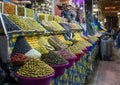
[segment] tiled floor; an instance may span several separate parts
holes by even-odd
[[[96,79],[96,80],[93,85],[120,85],[120,64],[119,64],[116,62],[106,61],[104,61],[100,63],[100,66],[98,70],[99,70],[96,76],[97,76]]]
[[[117,49],[113,49],[113,57],[112,57],[114,61],[100,61],[99,65],[95,74],[94,78],[93,79],[92,78],[93,82],[87,85],[120,85],[120,58],[118,58]]]

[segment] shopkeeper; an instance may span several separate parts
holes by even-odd
[[[30,0],[31,2],[31,3],[26,5],[26,8],[32,8],[32,6],[34,2],[35,1],[37,0]]]
[[[66,5],[66,6],[65,10],[62,11],[61,16],[62,17],[67,19],[69,23],[70,21],[71,23],[73,16],[73,15],[70,10],[71,5],[70,7],[70,5]]]

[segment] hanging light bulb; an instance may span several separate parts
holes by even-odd
[[[83,10],[83,5],[80,5],[80,10]]]
[[[83,10],[83,7],[80,7],[80,10]]]
[[[116,13],[119,15],[120,15],[120,12]]]

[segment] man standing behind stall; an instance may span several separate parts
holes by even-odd
[[[62,17],[66,18],[68,21],[69,22],[71,22],[73,17],[73,15],[70,10],[70,5],[66,5],[66,6],[65,10],[62,11],[61,16]]]

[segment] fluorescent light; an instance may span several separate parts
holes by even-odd
[[[96,5],[93,5],[93,7],[96,7]]]
[[[83,7],[80,7],[80,10],[83,10]]]
[[[97,14],[93,12],[93,15]]]
[[[116,13],[119,15],[120,15],[120,12]]]
[[[94,8],[93,11],[98,11],[98,9],[96,8]]]

